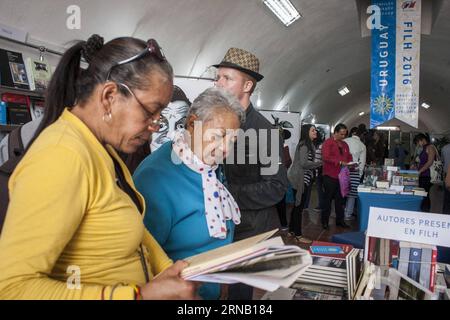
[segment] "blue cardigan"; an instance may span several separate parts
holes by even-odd
[[[231,243],[233,238],[234,224],[231,220],[227,221],[227,235],[226,239],[210,238],[205,215],[205,211],[201,175],[191,170],[184,164],[174,164],[171,159],[172,153],[172,142],[167,142],[143,161],[136,170],[134,176],[134,182],[138,190],[145,197],[147,212],[144,219],[145,226],[155,238],[172,260],[179,260]],[[200,289],[199,295],[205,299],[218,299],[220,295],[220,286],[216,284],[205,284]]]

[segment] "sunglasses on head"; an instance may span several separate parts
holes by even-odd
[[[145,49],[136,55],[124,60],[118,62],[112,65],[109,70],[107,74],[106,81],[110,80],[110,77],[111,73],[115,67],[129,63],[137,60],[145,56],[150,55],[157,59],[159,62],[163,62],[167,61],[163,52],[161,48],[155,39],[150,39],[147,41],[147,45]]]

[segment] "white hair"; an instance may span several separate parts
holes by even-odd
[[[213,119],[218,112],[225,110],[234,114],[237,116],[241,124],[245,122],[245,113],[243,108],[237,98],[223,89],[217,87],[213,87],[206,90],[197,97],[192,104],[188,112],[186,119],[189,119],[191,115],[196,115],[200,121],[206,122]]]

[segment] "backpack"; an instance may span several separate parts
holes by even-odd
[[[7,161],[0,166],[0,235],[1,233],[6,214],[9,202],[9,198],[8,183],[10,177],[15,168],[22,158],[25,150],[21,136],[21,126],[11,132],[8,137],[8,153],[9,157]]]

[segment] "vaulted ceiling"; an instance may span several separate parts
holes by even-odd
[[[318,122],[333,124],[343,121],[349,124],[368,123],[368,117],[358,117],[359,112],[369,112],[370,76],[370,37],[362,37],[357,0],[291,0],[304,17],[288,28],[279,22],[260,0],[42,0],[38,1],[20,0],[0,0],[0,23],[16,27],[29,32],[30,42],[42,43],[51,48],[62,51],[65,45],[71,40],[88,38],[92,33],[98,33],[108,40],[116,37],[133,35],[144,39],[156,38],[163,48],[177,75],[192,76],[211,76],[209,66],[220,61],[229,47],[239,47],[255,53],[261,59],[261,73],[266,77],[260,84],[255,96],[260,93],[264,109],[277,109],[303,112],[303,115],[314,113]],[[427,110],[420,108],[420,128],[436,133],[450,133],[450,1],[434,0],[433,28],[430,35],[422,35],[420,101],[427,101],[432,107]],[[66,29],[67,8],[71,5],[78,5],[81,9],[81,30]],[[346,84],[352,92],[342,98],[336,90]]]

